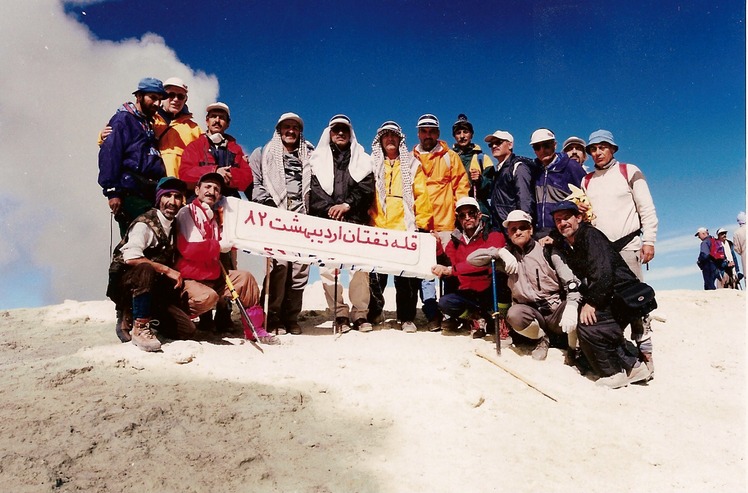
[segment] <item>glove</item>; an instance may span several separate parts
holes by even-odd
[[[498,253],[499,249],[495,247],[479,249],[471,253],[467,258],[467,260],[471,265],[479,267],[485,266],[490,264],[492,259],[498,258],[499,254]]]
[[[512,275],[517,273],[518,268],[518,264],[516,259],[509,251],[504,248],[498,249],[498,256],[504,264],[504,270],[507,274]]]
[[[564,310],[560,322],[560,327],[564,333],[568,334],[576,329],[578,324],[578,318],[577,307],[574,305],[567,305]]]

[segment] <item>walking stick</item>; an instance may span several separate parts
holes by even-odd
[[[334,306],[332,326],[333,330],[333,335],[337,334],[337,304],[338,300],[337,296],[338,282],[338,270],[339,269],[335,268],[334,273]]]
[[[492,283],[493,305],[493,314],[495,334],[496,347],[496,351],[497,355],[501,356],[500,327],[498,306],[497,287],[496,275],[495,266],[495,259],[491,257],[491,273]]]
[[[240,299],[238,294],[224,266],[221,265],[227,287],[228,287],[231,294],[231,300],[238,306],[241,316],[244,321],[250,328],[255,339],[255,341],[250,341],[259,351],[264,353],[264,350],[260,347],[258,343],[260,339],[254,326]]]
[[[264,294],[263,306],[265,314],[269,317],[269,286],[270,282],[269,278],[272,268],[272,261],[271,257],[266,257],[265,272],[264,284],[263,288]],[[275,335],[278,335],[279,327],[280,326],[276,326],[275,331]]]

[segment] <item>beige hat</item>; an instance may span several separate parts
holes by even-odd
[[[286,112],[281,115],[278,120],[276,124],[276,130],[282,122],[286,120],[291,120],[296,121],[299,125],[301,130],[303,131],[304,125],[302,118],[298,115],[292,112]]]
[[[554,133],[548,129],[544,128],[540,128],[533,132],[531,138],[530,145],[551,140],[555,141],[556,139]]]
[[[228,117],[230,118],[230,112],[229,108],[225,103],[219,102],[214,102],[216,103],[209,104],[206,109],[206,113],[208,113],[212,110],[220,110],[225,111]]]
[[[571,136],[564,141],[562,146],[562,150],[565,152],[568,146],[574,144],[580,145],[584,150],[586,147],[586,142],[582,139],[578,137],[574,136]]]
[[[164,81],[163,85],[165,89],[170,86],[174,87],[178,87],[184,89],[187,93],[188,89],[188,86],[184,83],[182,79],[176,77],[172,77]]]
[[[507,216],[506,220],[502,222],[502,226],[506,229],[510,222],[527,222],[532,224],[532,218],[527,212],[520,210],[512,210]]]
[[[458,200],[455,209],[456,211],[462,207],[465,206],[472,206],[479,210],[480,208],[479,204],[475,198],[471,197],[467,196],[469,197],[464,197]]]
[[[694,236],[698,236],[699,234],[704,233],[708,234],[708,232],[707,228],[703,227],[701,227],[697,229],[697,231]]]
[[[497,130],[492,134],[485,137],[484,140],[486,142],[491,142],[495,140],[501,140],[505,141],[514,142],[513,136],[509,132],[501,130]]]

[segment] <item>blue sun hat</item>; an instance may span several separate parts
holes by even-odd
[[[609,130],[600,129],[590,134],[587,145],[585,149],[589,154],[589,147],[593,145],[605,142],[611,145],[617,152],[618,146],[614,140],[613,135]]]
[[[165,97],[166,93],[163,85],[161,80],[155,78],[149,77],[145,77],[139,81],[137,89],[132,94],[141,93],[150,93],[159,94]]]

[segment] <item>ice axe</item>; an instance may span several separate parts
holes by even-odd
[[[250,327],[255,340],[249,342],[255,347],[264,354],[264,350],[260,347],[258,343],[260,339],[254,326],[245,308],[242,304],[238,294],[224,266],[220,265],[222,270],[226,284],[231,294],[230,301],[234,301],[238,307],[243,321]]]

